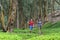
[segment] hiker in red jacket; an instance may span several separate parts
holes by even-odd
[[[30,31],[31,32],[34,26],[34,21],[32,19],[29,21],[29,25]]]

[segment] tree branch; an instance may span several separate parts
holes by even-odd
[[[57,4],[59,4],[60,6],[60,2],[57,1],[57,0],[55,0]]]

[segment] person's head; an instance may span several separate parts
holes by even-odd
[[[33,21],[33,19],[30,20]]]
[[[38,21],[41,21],[41,19],[38,19]]]

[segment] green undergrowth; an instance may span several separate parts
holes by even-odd
[[[45,23],[42,27],[42,31],[41,29],[42,33],[40,35],[39,32],[38,27],[33,28],[32,32],[31,34],[29,28],[22,30],[24,29],[13,29],[15,30],[11,33],[5,32],[0,31],[0,40],[60,40],[60,22],[56,22],[55,24],[51,24],[51,22],[47,22],[49,23]]]

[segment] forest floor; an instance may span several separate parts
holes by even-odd
[[[29,32],[29,29],[23,29],[25,30],[19,29],[13,29],[15,30],[11,33],[7,33],[9,32],[3,33],[5,32],[0,31],[0,40],[60,40],[60,22],[57,22],[57,23],[53,25],[49,22],[45,24],[44,24],[42,28],[42,34],[39,34],[38,29],[38,27],[35,27],[32,31],[32,33]]]

